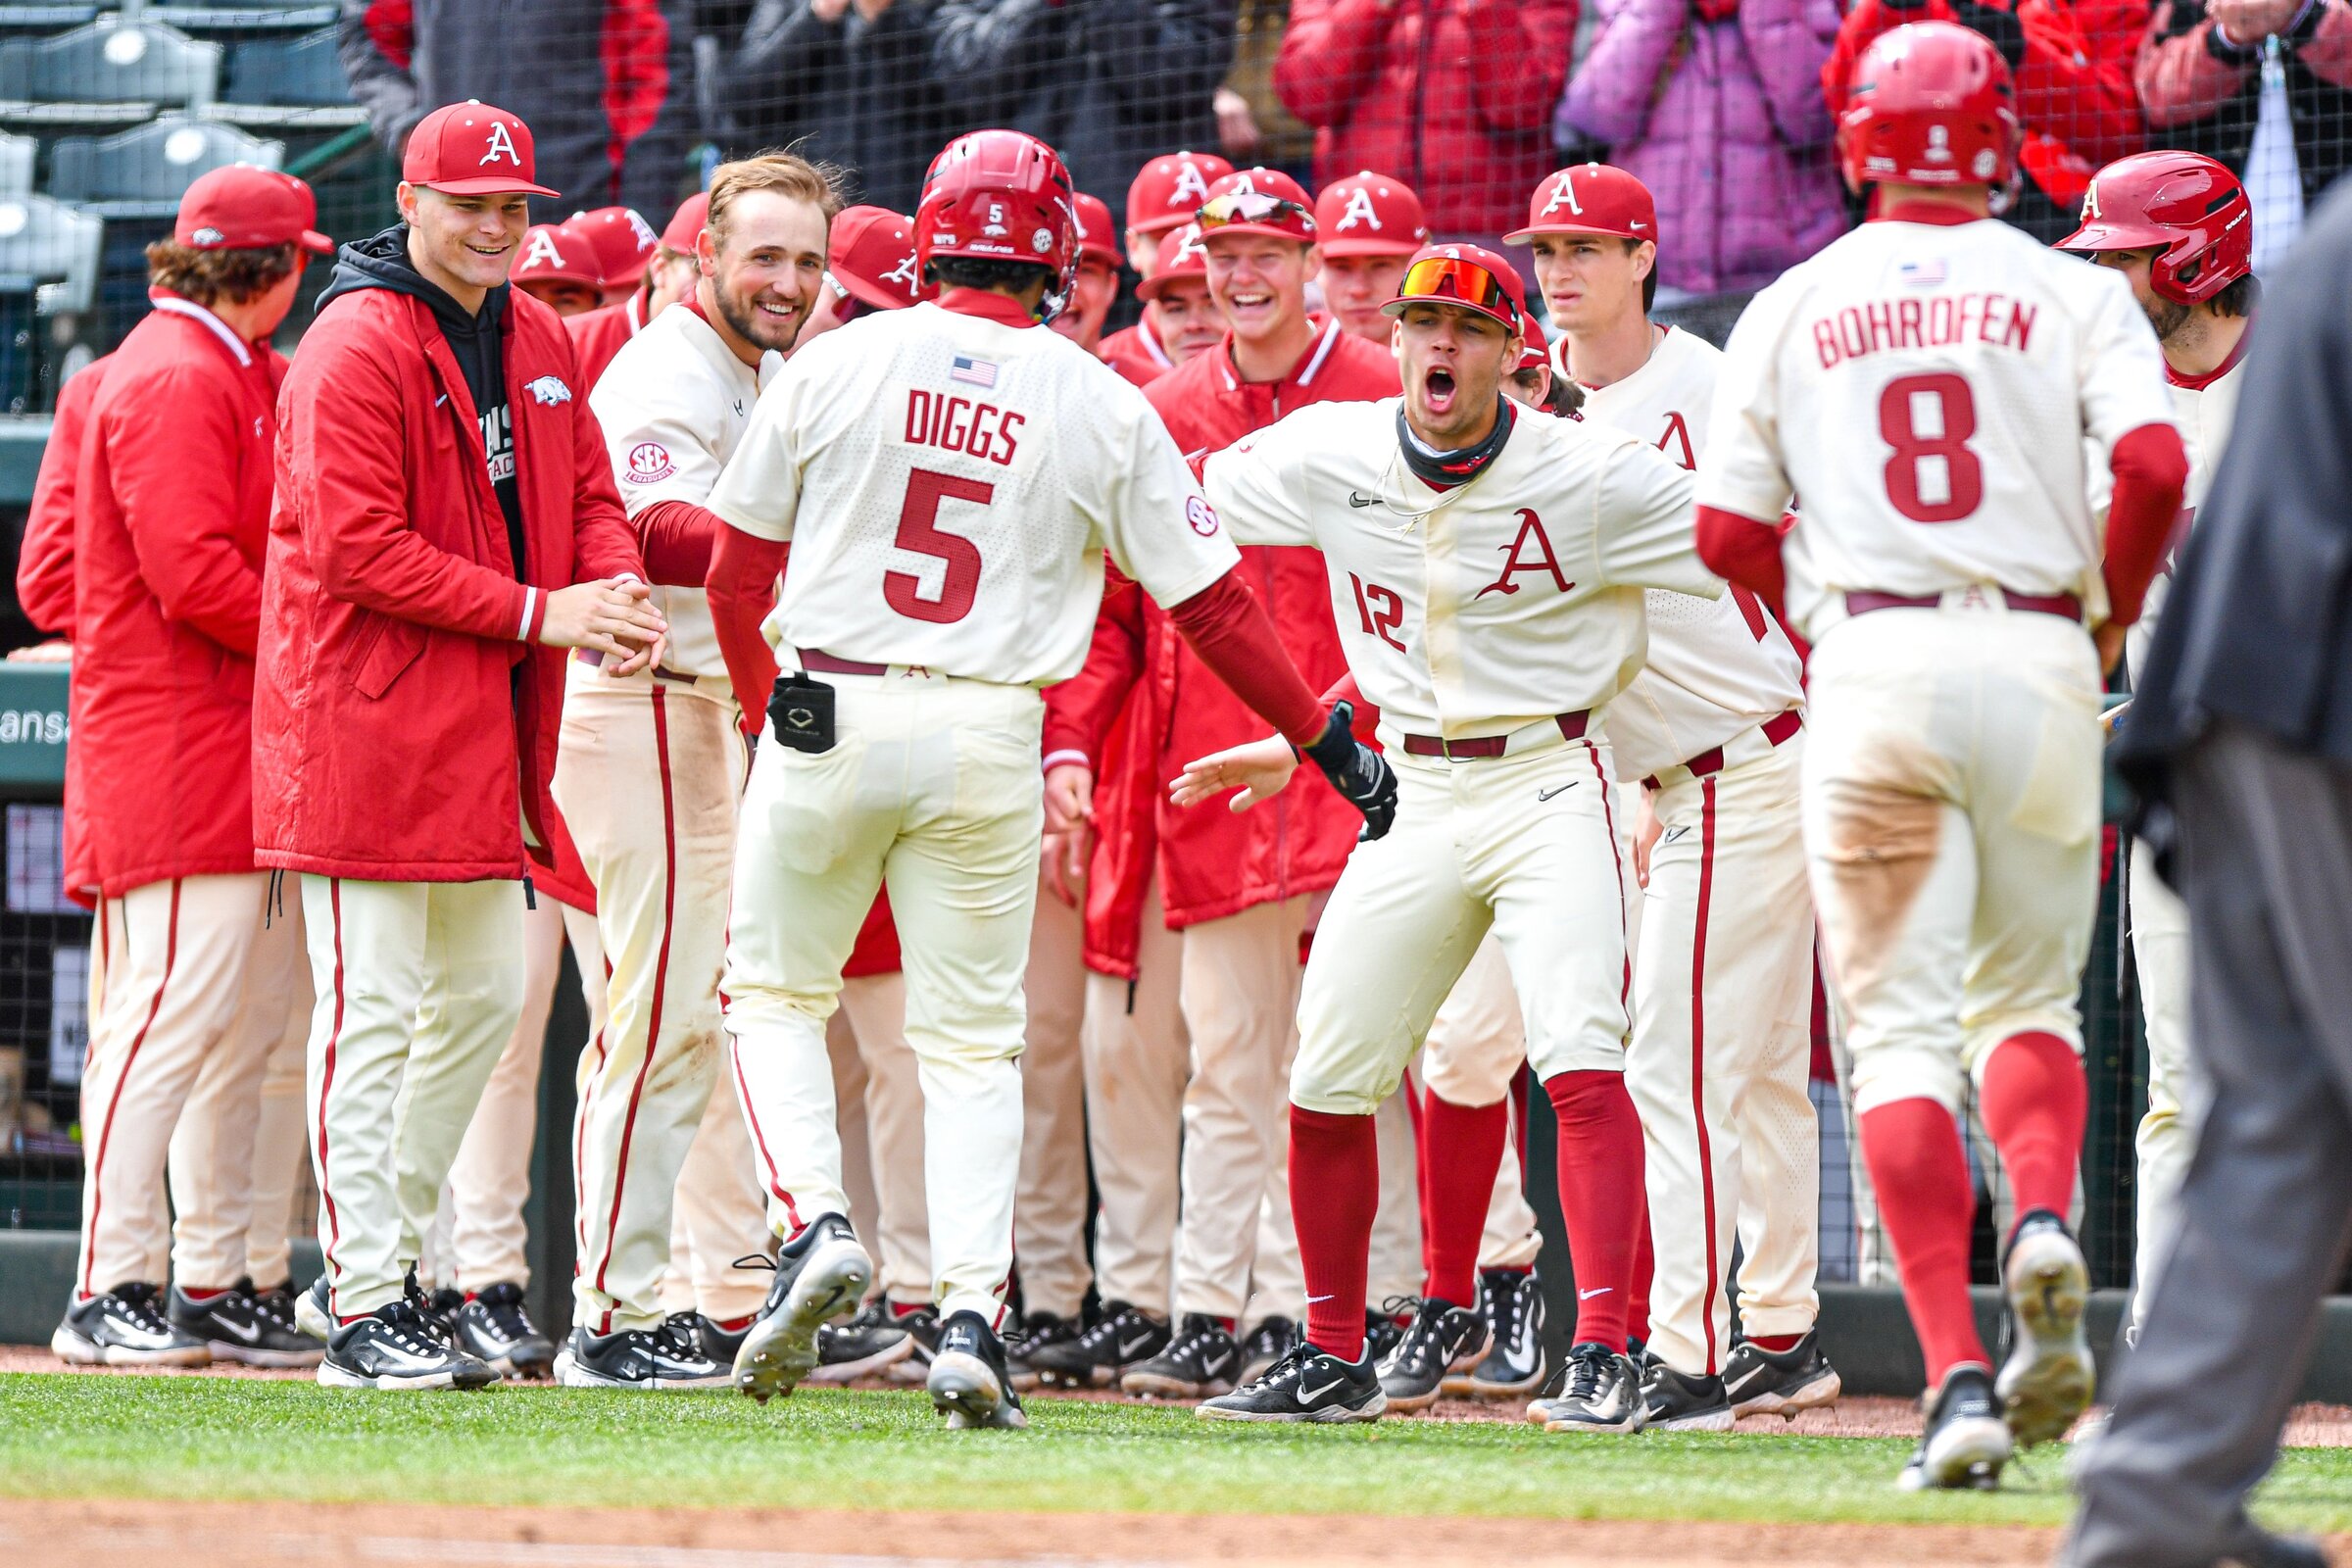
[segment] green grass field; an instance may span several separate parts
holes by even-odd
[[[2069,1510],[2058,1449],[2016,1465],[1999,1494],[1903,1495],[1890,1484],[1909,1447],[1902,1441],[1763,1435],[1564,1438],[1514,1425],[1396,1420],[1346,1429],[1252,1428],[1201,1422],[1186,1410],[1036,1399],[1030,1433],[947,1434],[918,1395],[808,1390],[763,1409],[734,1396],[645,1396],[539,1389],[416,1396],[337,1394],[299,1382],[15,1375],[0,1377],[0,1496],[738,1508],[767,1506],[1248,1514],[1383,1513],[1854,1523],[2061,1524]],[[2352,1530],[2352,1449],[2292,1450],[2264,1494],[2264,1517],[2278,1527]]]

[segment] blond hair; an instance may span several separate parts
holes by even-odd
[[[815,165],[794,153],[771,150],[720,165],[713,172],[710,188],[709,212],[706,224],[712,236],[714,248],[723,247],[726,238],[728,214],[734,202],[748,194],[769,191],[818,207],[829,223],[843,206],[838,173],[828,166]]]

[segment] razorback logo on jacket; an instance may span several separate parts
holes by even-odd
[[[555,406],[570,401],[572,396],[570,389],[560,377],[551,374],[538,377],[527,383],[527,389],[540,404],[547,406]]]

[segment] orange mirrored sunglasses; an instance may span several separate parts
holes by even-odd
[[[1508,290],[1490,270],[1477,263],[1458,258],[1435,255],[1414,263],[1405,273],[1396,298],[1398,304],[1426,301],[1455,302],[1492,316],[1516,328],[1521,314]]]

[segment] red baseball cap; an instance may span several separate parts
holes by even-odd
[[[1532,316],[1523,316],[1521,326],[1523,337],[1523,350],[1514,371],[1547,367],[1549,363],[1547,339],[1541,325]]]
[[[1484,315],[1516,331],[1524,331],[1528,318],[1524,288],[1515,269],[1506,259],[1476,245],[1451,243],[1423,249],[1413,259],[1395,298],[1382,307],[1384,314],[1396,318],[1412,303],[1427,302],[1454,306]]]
[[[1280,171],[1259,166],[1231,172],[1212,184],[1197,218],[1204,241],[1220,234],[1255,234],[1312,245],[1318,240],[1313,202],[1294,178]]]
[[[564,225],[591,246],[603,287],[613,289],[642,281],[661,240],[646,220],[630,207],[611,206],[574,214]]]
[[[1610,165],[1590,163],[1561,169],[1542,180],[1530,199],[1528,223],[1521,229],[1503,236],[1506,243],[1524,243],[1534,235],[1569,233],[1597,234],[1656,242],[1658,229],[1652,193],[1636,175]]]
[[[262,249],[291,243],[316,254],[332,254],[334,242],[313,227],[317,220],[316,196],[306,181],[279,172],[238,163],[210,171],[191,183],[180,199],[173,234],[176,244],[195,249]]]
[[[678,206],[661,234],[660,243],[662,248],[681,255],[694,255],[701,230],[707,225],[710,201],[709,192],[697,192]]]
[[[1158,233],[1193,221],[1198,207],[1206,200],[1211,184],[1233,172],[1233,164],[1218,155],[1179,151],[1148,163],[1131,183],[1126,204],[1126,227],[1142,233]]]
[[[1205,252],[1198,224],[1188,224],[1161,242],[1152,275],[1137,286],[1137,297],[1147,301],[1155,301],[1166,292],[1170,284],[1188,278],[1206,280]]]
[[[473,99],[432,111],[411,130],[403,156],[402,179],[450,194],[520,193],[554,198],[561,193],[535,183],[535,156],[533,136],[520,117]]]
[[[1401,181],[1366,170],[1331,183],[1316,198],[1314,219],[1323,254],[1328,257],[1368,256],[1412,256],[1428,242],[1429,234],[1423,206],[1416,193]]]
[[[862,205],[846,209],[833,220],[829,239],[828,269],[839,285],[855,298],[877,309],[903,309],[927,296],[917,270],[912,219],[886,208]]]
[[[1092,195],[1080,191],[1074,195],[1074,207],[1079,228],[1082,262],[1096,261],[1115,273],[1126,259],[1119,247],[1108,206]]]
[[[511,271],[512,280],[518,283],[528,281],[580,283],[594,290],[601,285],[601,275],[591,244],[570,223],[561,224],[535,224],[526,230],[519,258]]]

